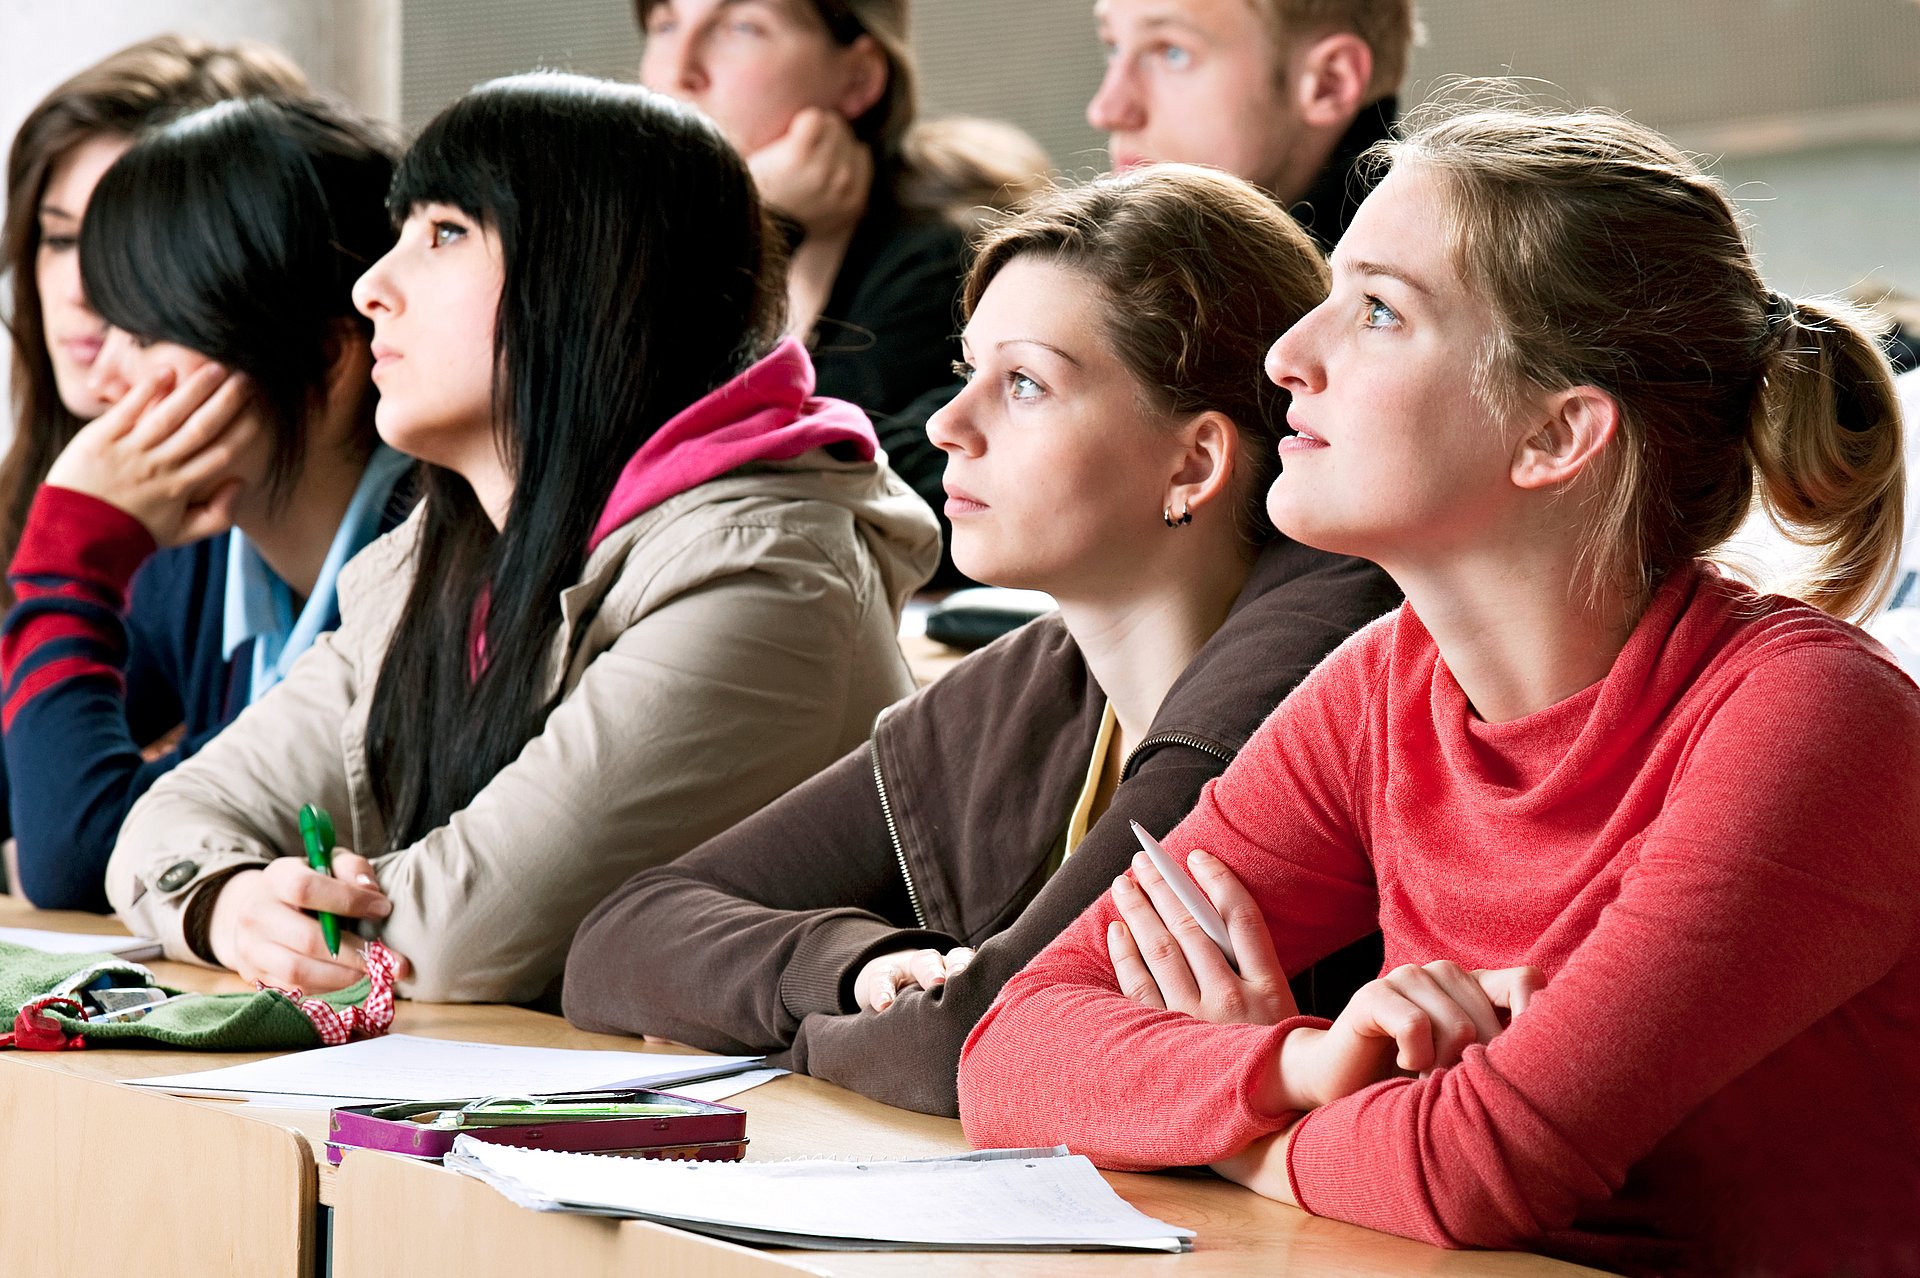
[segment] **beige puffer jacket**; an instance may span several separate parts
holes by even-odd
[[[818,448],[793,460],[747,466],[670,498],[609,535],[590,555],[579,582],[564,592],[544,697],[562,693],[542,732],[458,814],[415,844],[372,857],[394,911],[376,930],[415,969],[401,994],[434,1001],[528,1001],[559,975],[576,924],[631,873],[669,860],[740,820],[864,741],[877,713],[913,688],[896,640],[899,610],[937,563],[938,529],[928,508],[883,463],[839,462]],[[372,692],[410,583],[418,513],[358,556],[340,577],[341,629],[320,639],[283,682],[192,758],[160,780],[129,813],[108,868],[107,895],[130,929],[160,938],[169,957],[206,963],[205,907],[187,908],[207,879],[301,850],[296,811],[310,801],[332,812],[342,847],[378,853],[388,841],[369,783],[365,735]]]

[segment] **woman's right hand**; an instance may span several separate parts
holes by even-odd
[[[1286,1035],[1279,1058],[1280,1109],[1301,1112],[1340,1099],[1374,1083],[1405,1074],[1422,1075],[1457,1064],[1470,1044],[1491,1042],[1545,985],[1534,967],[1465,971],[1452,962],[1440,961],[1420,965],[1406,964],[1361,987],[1329,1029],[1299,1028]]]
[[[261,426],[247,410],[251,387],[245,378],[211,362],[198,368],[176,387],[174,371],[165,368],[142,378],[108,410],[77,433],[51,467],[45,482],[105,500],[141,522],[161,548],[176,546],[224,532],[232,526],[232,507],[242,485],[231,469],[255,442]]]
[[[974,956],[973,948],[957,947],[943,953],[935,949],[902,950],[877,956],[866,963],[856,978],[854,989],[855,1000],[861,1012],[883,1012],[892,1005],[901,990],[912,987],[928,990],[936,989],[963,970]]]
[[[329,955],[314,911],[327,911],[343,919],[381,919],[391,914],[392,903],[377,884],[370,861],[351,852],[335,851],[331,876],[314,871],[300,857],[277,857],[261,869],[242,871],[220,884],[208,926],[208,935],[216,960],[245,979],[284,990],[328,992],[351,986],[366,974],[363,939],[342,926],[339,955]],[[410,975],[410,963],[396,954],[396,979]]]

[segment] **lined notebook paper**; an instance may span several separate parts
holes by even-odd
[[[1194,1233],[1146,1216],[1121,1199],[1086,1158],[1058,1149],[999,1151],[906,1162],[805,1160],[757,1163],[669,1162],[525,1149],[462,1138],[445,1160],[447,1166],[484,1181],[523,1207],[647,1219],[738,1242],[832,1250],[1111,1250],[1186,1251]]]

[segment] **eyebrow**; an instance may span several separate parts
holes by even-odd
[[[1212,32],[1176,10],[1151,14],[1141,20],[1139,26],[1141,30],[1151,33],[1166,29],[1183,30],[1204,38],[1211,38]],[[1110,12],[1106,3],[1096,3],[1094,14],[1097,23],[1104,27],[1110,20]]]
[[[1044,341],[1034,338],[1012,338],[996,343],[995,350],[1002,350],[1009,346],[1025,344],[1037,346],[1052,353],[1075,367],[1081,367],[1081,361],[1070,353]]]
[[[1339,260],[1335,264],[1341,269],[1354,274],[1380,276],[1392,279],[1425,296],[1432,296],[1432,290],[1407,272],[1390,265],[1362,260]]]
[[[40,215],[45,216],[50,216],[73,220],[78,220],[75,215],[60,207],[49,202],[44,202],[39,207]]]

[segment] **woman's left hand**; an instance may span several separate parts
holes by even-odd
[[[1276,957],[1269,929],[1256,901],[1227,866],[1203,850],[1195,850],[1186,862],[1196,881],[1224,919],[1242,971],[1236,974],[1218,947],[1187,910],[1144,853],[1136,854],[1131,874],[1116,878],[1111,893],[1122,918],[1108,926],[1108,950],[1122,993],[1147,1006],[1180,1012],[1215,1023],[1274,1024],[1298,1014],[1286,975]]]
[[[806,108],[798,112],[784,134],[746,158],[763,200],[801,225],[809,236],[828,236],[852,229],[866,212],[874,177],[872,150],[856,136],[844,117],[822,108]]]

